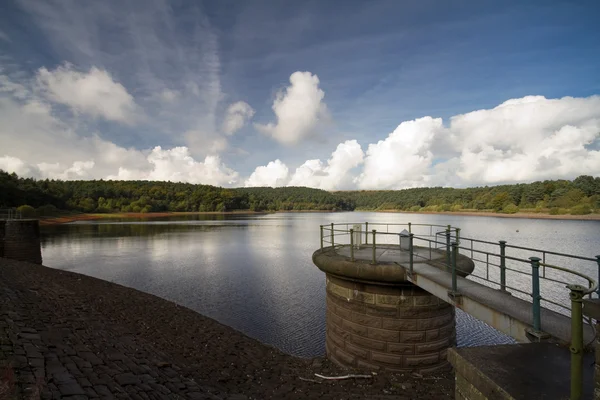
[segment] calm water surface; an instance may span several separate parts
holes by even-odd
[[[524,246],[577,254],[591,257],[600,252],[600,221],[566,221],[432,215],[352,212],[348,213],[300,213],[212,215],[197,215],[145,220],[111,220],[89,221],[42,228],[42,248],[44,264],[54,268],[73,271],[135,288],[181,304],[291,354],[308,357],[324,354],[325,318],[325,276],[312,264],[311,255],[319,246],[319,225],[334,222],[350,222],[363,221],[389,223],[449,224],[462,228],[461,236],[493,241],[504,240]],[[508,343],[513,340],[461,312],[457,312],[457,337],[459,346]]]

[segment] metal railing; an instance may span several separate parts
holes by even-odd
[[[377,263],[377,247],[384,248],[393,245],[409,253],[408,270],[412,275],[415,258],[444,267],[452,274],[451,295],[460,295],[457,276],[462,272],[468,273],[468,279],[531,302],[532,306],[533,335],[543,336],[542,307],[570,316],[572,321],[571,400],[581,398],[582,379],[583,329],[582,298],[595,294],[600,297],[598,285],[600,278],[600,254],[594,258],[514,245],[502,240],[494,242],[462,237],[459,228],[448,225],[412,224],[389,224],[364,222],[321,225],[321,249],[329,245],[333,248],[350,245],[350,259],[355,262],[355,247],[372,246],[371,263]],[[470,258],[476,263],[473,271],[461,271],[457,262],[459,251]],[[590,277],[597,276],[598,282]]]
[[[5,220],[22,219],[22,215],[20,211],[15,208],[10,208],[6,209],[0,209],[0,220]]]

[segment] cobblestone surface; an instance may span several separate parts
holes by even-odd
[[[16,261],[0,258],[0,398],[55,399],[232,399],[294,398],[356,399],[361,398],[432,399],[453,398],[453,375],[442,376],[428,381],[398,376],[381,374],[364,381],[313,382],[299,379],[315,379],[314,373],[333,374],[347,373],[323,359],[306,360],[291,357],[181,306],[135,290],[81,275]]]

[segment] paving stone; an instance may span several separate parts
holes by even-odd
[[[59,384],[58,387],[60,392],[63,396],[84,395],[85,395],[85,392],[81,386],[77,383],[76,382],[72,382],[72,383],[63,384]]]
[[[84,387],[84,390],[86,394],[89,398],[95,398],[99,397],[96,391],[91,387]]]
[[[19,337],[29,340],[40,340],[41,338],[39,334],[35,333],[18,333]]]
[[[98,356],[91,352],[80,352],[82,353],[78,353],[80,357],[91,363],[94,367],[94,365],[99,365],[103,364],[103,362]]]
[[[111,392],[107,386],[103,385],[96,385],[95,384],[94,389],[98,395],[103,396],[110,396],[111,394]]]
[[[123,386],[128,385],[132,385],[139,384],[140,382],[139,378],[135,375],[131,373],[123,373],[121,374],[115,375],[114,378],[117,382],[118,383]]]

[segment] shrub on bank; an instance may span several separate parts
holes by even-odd
[[[568,210],[564,208],[555,207],[551,207],[553,208],[550,208],[549,213],[551,215],[564,215],[568,213]]]
[[[17,208],[17,211],[21,213],[21,216],[25,218],[32,218],[36,216],[36,211],[32,206],[28,205],[22,205]]]
[[[502,211],[503,213],[512,214],[516,213],[519,211],[519,207],[512,203],[511,203],[504,206]]]
[[[592,210],[590,206],[586,204],[581,204],[575,206],[571,208],[570,213],[572,215],[584,215],[589,214],[593,211]]]

